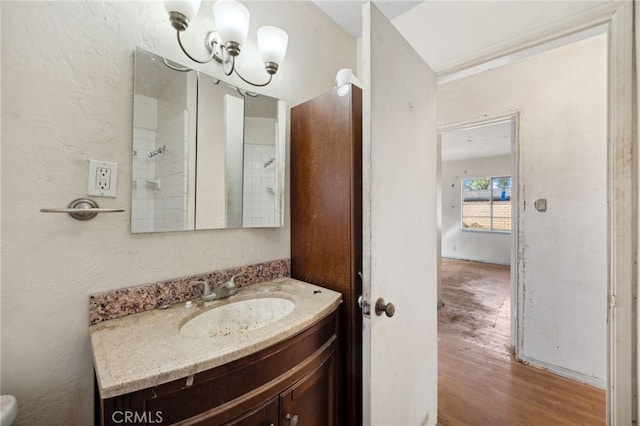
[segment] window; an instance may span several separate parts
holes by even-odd
[[[476,231],[488,231],[509,232],[511,228],[511,176],[490,177],[467,179],[462,179],[462,221],[461,226],[463,230]]]

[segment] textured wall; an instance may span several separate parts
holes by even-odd
[[[161,2],[116,2],[1,2],[2,27],[2,313],[1,392],[16,394],[20,405],[19,424],[40,425],[86,425],[92,423],[93,391],[92,363],[88,335],[88,295],[93,292],[141,284],[169,278],[289,257],[288,213],[284,229],[220,230],[130,235],[130,192],[132,135],[133,51],[137,45],[186,64],[186,58],[180,53]],[[273,84],[263,90],[266,95],[284,98],[293,105],[332,88],[336,69],[355,66],[355,42],[309,2],[260,2],[247,4],[252,13],[252,38],[257,27],[269,22],[283,27],[290,35],[288,54]],[[118,197],[97,199],[102,207],[126,206],[126,214],[103,214],[88,222],[78,222],[65,215],[39,213],[41,207],[64,207],[72,199],[86,195],[88,159],[116,161],[119,165]],[[198,23],[212,23],[211,3],[205,1],[199,15],[185,36],[185,43],[203,56],[201,44],[205,30]],[[245,70],[262,67],[259,60],[254,64],[239,64]],[[263,76],[260,69],[258,74],[245,73],[257,80]],[[216,68],[204,67],[210,74],[220,74]],[[244,50],[250,55],[255,39]]]

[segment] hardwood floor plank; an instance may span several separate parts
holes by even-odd
[[[605,391],[564,378],[543,370],[519,363],[514,359],[510,342],[510,274],[508,266],[495,265],[448,259],[442,259],[442,294],[444,306],[438,313],[439,357],[438,383],[439,387],[439,425],[495,425],[604,425],[606,412]]]

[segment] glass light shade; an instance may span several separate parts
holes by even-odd
[[[248,32],[250,15],[248,9],[240,3],[234,0],[219,0],[214,3],[213,7],[216,29],[219,33],[223,43],[234,42],[243,45],[246,39]]]
[[[281,64],[286,53],[288,42],[288,36],[286,32],[278,27],[270,26],[264,26],[258,29],[257,34],[258,49],[265,63],[269,62],[273,62],[279,65]]]
[[[199,0],[165,0],[164,3],[167,12],[177,12],[187,17],[188,20],[192,20],[196,15],[199,9],[201,1]]]

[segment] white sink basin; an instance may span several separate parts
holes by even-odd
[[[18,406],[16,398],[12,395],[0,395],[0,425],[5,426],[10,426],[17,416]]]
[[[293,311],[295,304],[288,299],[273,297],[268,298],[257,298],[234,302],[210,309],[192,318],[181,326],[180,333],[185,336],[192,337],[219,337],[246,332],[260,328],[284,318]]]

